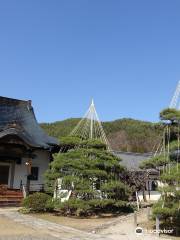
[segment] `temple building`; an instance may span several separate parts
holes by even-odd
[[[20,189],[23,185],[25,186],[29,185],[32,191],[41,190],[43,186],[44,180],[44,172],[48,169],[48,165],[52,158],[52,154],[59,151],[58,143],[57,139],[49,136],[42,130],[37,121],[30,101],[24,101],[10,98],[0,97],[0,185],[6,186],[11,189]]]

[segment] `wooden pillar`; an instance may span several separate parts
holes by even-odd
[[[28,197],[30,190],[30,178],[32,165],[32,161],[30,157],[26,163],[27,169],[27,174],[26,189],[26,194]]]
[[[145,186],[142,190],[143,198],[144,202],[147,202],[146,193],[146,191]]]
[[[139,198],[137,190],[136,192],[136,197],[137,209],[139,212]]]
[[[150,201],[151,195],[151,191],[150,184],[150,180],[148,178],[148,189],[149,199]]]
[[[134,226],[137,227],[137,212],[135,210],[134,215]]]
[[[15,168],[15,161],[13,160],[11,164],[11,168],[10,179],[10,188],[13,188],[14,182]]]
[[[147,220],[150,220],[151,212],[151,208],[149,207],[147,207]]]

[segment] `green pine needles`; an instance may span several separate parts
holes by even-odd
[[[56,207],[62,210],[63,209],[68,205],[68,212],[72,212],[68,204],[72,204],[74,210],[74,203],[77,206],[82,205],[81,207],[90,213],[100,211],[105,211],[108,209],[116,212],[129,209],[128,201],[131,191],[129,187],[120,181],[120,175],[126,170],[120,164],[120,159],[115,156],[106,150],[104,144],[91,140],[77,140],[77,136],[75,141],[79,143],[78,146],[73,145],[69,138],[65,141],[66,147],[66,152],[60,153],[54,156],[54,161],[50,165],[50,167],[46,174],[46,186],[49,191],[53,192],[55,183],[58,177],[62,179],[62,189],[71,190],[72,192],[69,203],[62,203],[57,201]],[[67,147],[71,146],[67,151]],[[79,208],[75,210],[79,212]]]
[[[180,230],[180,111],[176,109],[164,109],[160,114],[160,119],[164,121],[165,125],[164,137],[163,144],[163,150],[161,154],[148,160],[144,161],[141,167],[146,169],[151,168],[159,168],[161,172],[160,180],[161,182],[161,187],[158,189],[161,193],[161,199],[155,204],[153,208],[153,212],[154,216],[159,216],[161,223],[161,228],[174,229],[177,235]]]

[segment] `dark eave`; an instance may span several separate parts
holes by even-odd
[[[31,147],[36,148],[40,148],[45,149],[50,151],[58,147],[58,140],[54,138],[47,135],[39,125],[35,117],[34,111],[32,106],[31,105],[31,101],[25,101],[14,99],[2,97],[0,97],[0,139],[2,139],[6,137],[7,136],[16,136],[20,138],[27,144]]]

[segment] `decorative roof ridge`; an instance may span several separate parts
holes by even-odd
[[[11,98],[0,96],[0,104],[16,105],[24,105],[31,106],[31,102],[32,104],[31,100],[21,100],[13,98]]]

